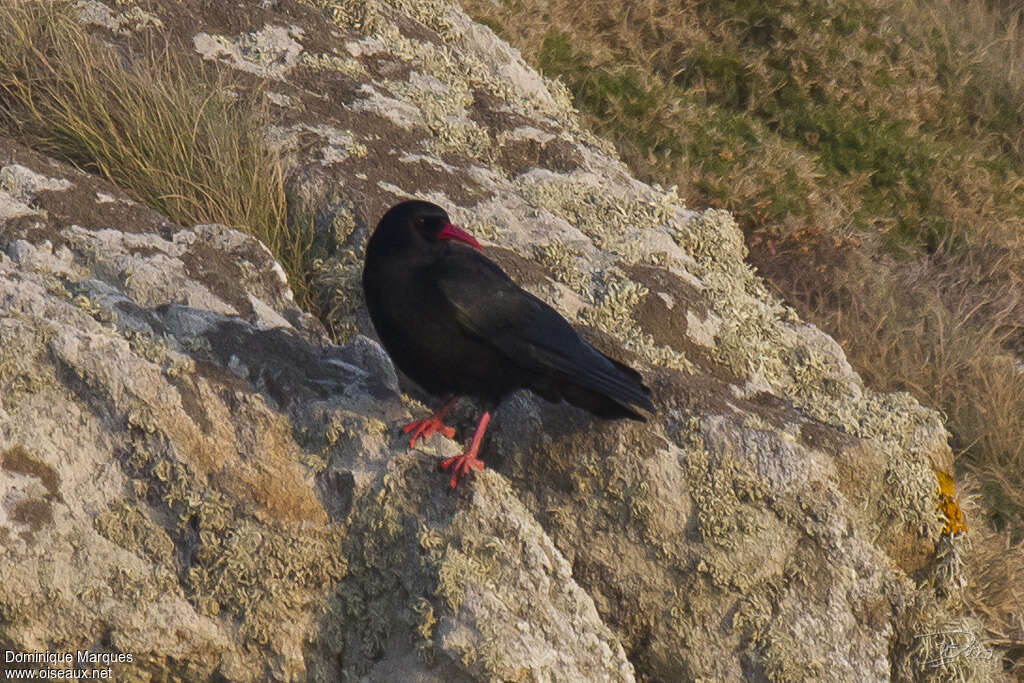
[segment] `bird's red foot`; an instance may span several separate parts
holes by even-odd
[[[410,443],[410,447],[415,447],[417,440],[421,438],[426,441],[433,433],[438,432],[449,438],[453,438],[455,434],[455,429],[444,424],[442,420],[432,416],[432,417],[416,421],[407,425],[402,430],[406,433],[415,430]]]
[[[403,432],[406,433],[415,430],[410,443],[410,447],[415,447],[417,440],[421,438],[425,441],[434,433],[438,432],[449,438],[453,438],[455,434],[454,428],[444,424],[443,419],[454,405],[458,397],[452,399],[433,415],[431,417],[416,421],[403,427]]]
[[[455,489],[461,476],[473,469],[484,470],[484,464],[477,456],[481,442],[490,419],[490,412],[484,412],[479,422],[471,443],[466,452],[461,455],[450,458],[440,463],[440,467],[444,472],[452,468],[452,476],[450,480],[450,489]]]
[[[450,488],[455,489],[461,476],[472,469],[484,470],[484,463],[478,459],[475,453],[471,452],[467,452],[459,456],[453,457],[446,460],[441,463],[440,468],[445,471],[452,469],[452,476],[450,482]]]

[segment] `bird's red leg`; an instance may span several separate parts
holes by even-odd
[[[403,432],[407,433],[416,430],[411,439],[410,447],[415,447],[417,440],[421,438],[425,441],[436,431],[449,438],[454,438],[455,432],[453,428],[444,424],[443,419],[457,402],[458,398],[457,396],[451,399],[440,409],[428,418],[416,421],[407,425],[403,428]]]
[[[467,451],[461,455],[445,460],[440,466],[442,470],[452,469],[453,473],[449,484],[452,489],[456,487],[460,477],[471,469],[484,469],[484,463],[477,458],[479,447],[491,417],[489,412],[484,412],[479,421],[475,434]]]

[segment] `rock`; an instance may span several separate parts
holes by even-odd
[[[220,225],[177,226],[105,182],[4,139],[12,151],[0,175],[0,277],[0,643],[19,652],[91,650],[132,653],[134,662],[115,665],[115,678],[154,679],[441,681],[500,680],[570,681],[925,678],[942,637],[915,637],[957,629],[978,633],[937,577],[955,585],[955,550],[936,555],[942,528],[934,470],[951,459],[941,419],[905,394],[880,394],[864,386],[834,342],[773,297],[745,264],[741,235],[727,212],[687,210],[673,191],[640,183],[579,121],[563,88],[531,71],[512,49],[447,2],[252,2],[225,14],[198,0],[147,4],[147,22],[121,21],[113,3],[82,5],[108,41],[130,41],[133,31],[155,31],[189,56],[273,79],[267,140],[281,150],[294,186],[330,254],[317,276],[343,344],[333,346],[319,323],[297,307],[280,266],[257,240]],[[576,409],[517,393],[500,408],[482,457],[491,465],[449,496],[436,462],[460,446],[439,436],[414,451],[396,426],[427,409],[408,397],[368,323],[357,278],[367,232],[389,205],[413,195],[441,203],[523,285],[571,317],[593,343],[643,369],[659,410],[648,424],[596,422]],[[995,671],[983,657],[944,660],[943,675],[983,678]]]

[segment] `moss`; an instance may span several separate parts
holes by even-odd
[[[745,116],[721,107],[701,108],[701,115],[695,117],[687,137],[686,153],[701,162],[702,168],[708,171],[700,182],[705,183],[705,187],[714,187],[710,175],[716,174],[726,175],[730,168],[746,156],[755,153],[755,146],[763,144],[766,132]],[[718,183],[723,192],[718,198],[725,200],[728,192],[727,183]]]

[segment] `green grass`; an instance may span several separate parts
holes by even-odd
[[[285,268],[300,305],[312,305],[307,233],[288,224],[283,170],[278,158],[265,147],[260,136],[266,116],[260,92],[238,90],[222,73],[176,56],[173,50],[152,46],[142,54],[121,55],[91,39],[79,24],[73,2],[13,2],[6,0],[0,3],[0,123],[9,135],[41,150],[103,176],[174,221],[186,225],[215,221],[246,232],[263,241]]]
[[[752,261],[782,296],[838,340],[869,383],[885,390],[906,389],[947,416],[960,476],[971,481],[983,504],[969,524],[990,526],[976,537],[979,562],[1013,554],[1024,567],[1024,378],[1010,354],[1024,355],[1024,14],[1015,4],[977,0],[709,0],[705,2],[581,3],[564,0],[462,0],[469,13],[510,29],[503,33],[545,74],[565,81],[588,124],[611,140],[638,177],[678,187],[691,206],[722,206],[734,212],[747,235]],[[1024,644],[1024,606],[987,583],[969,601],[1011,651]]]

